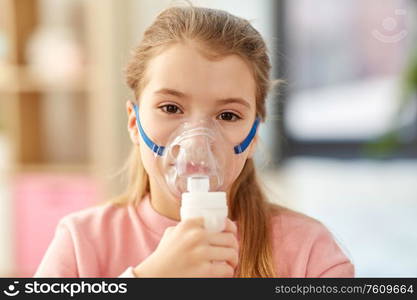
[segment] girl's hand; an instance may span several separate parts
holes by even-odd
[[[226,221],[226,227],[224,231],[219,233],[213,233],[207,232],[204,228],[204,218],[191,218],[180,222],[177,226],[169,227],[166,229],[156,250],[134,269],[135,277],[233,277],[238,261],[238,242],[236,237],[237,231],[236,227],[232,221],[228,219]]]

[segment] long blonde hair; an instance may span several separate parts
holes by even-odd
[[[145,83],[143,77],[149,60],[170,45],[188,40],[197,41],[205,55],[212,58],[221,57],[231,54],[237,54],[248,64],[253,74],[256,84],[256,108],[257,114],[264,122],[265,116],[265,100],[268,92],[275,82],[269,79],[271,66],[265,43],[258,31],[254,29],[248,21],[221,10],[190,6],[184,7],[173,7],[166,9],[159,14],[154,22],[145,32],[142,40],[139,45],[134,51],[126,70],[127,83],[134,92],[137,100]],[[272,253],[272,243],[270,219],[271,214],[278,208],[268,202],[258,183],[253,160],[248,158],[242,171],[234,183],[228,196],[228,202],[231,219],[237,222],[240,239],[239,263],[235,273],[235,277],[276,277],[275,266]],[[133,146],[130,156],[126,163],[128,170],[128,183],[125,192],[111,202],[122,204],[140,201],[145,194],[150,192],[149,179],[140,158],[139,146]]]

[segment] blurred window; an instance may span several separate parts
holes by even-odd
[[[414,1],[343,0],[339,1],[325,0],[319,2],[305,0],[285,1],[285,54],[283,60],[286,71],[287,86],[284,110],[283,130],[286,137],[287,154],[345,156],[359,155],[361,147],[366,143],[386,133],[392,126],[399,108],[403,72],[409,61],[412,51],[417,51],[414,28],[415,5]],[[414,129],[409,140],[415,140],[416,105],[408,107],[403,123]]]

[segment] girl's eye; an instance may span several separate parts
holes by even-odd
[[[181,111],[178,106],[172,104],[169,104],[165,105],[158,107],[163,110],[165,112],[169,114],[175,114],[179,112],[181,113]]]
[[[242,118],[237,115],[231,112],[224,112],[219,115],[219,119],[226,121],[236,121]]]

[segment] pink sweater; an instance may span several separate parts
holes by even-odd
[[[121,207],[110,204],[86,209],[66,216],[58,224],[55,235],[45,254],[43,259],[34,276],[39,277],[133,277],[132,268],[137,265],[155,250],[166,228],[170,226],[175,226],[178,222],[161,215],[152,208],[149,196],[145,196],[137,208],[132,205]],[[273,232],[273,252],[276,269],[284,277],[354,277],[354,267],[335,241],[331,233],[319,221],[297,212],[290,210],[285,210],[280,214],[272,218]]]

